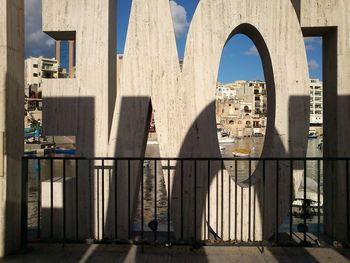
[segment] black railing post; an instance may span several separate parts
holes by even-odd
[[[222,159],[221,161],[221,236],[222,240],[223,238],[224,233],[223,235],[224,216],[224,185],[224,164]]]
[[[320,164],[320,160],[318,160],[317,163],[318,174],[317,177],[317,203],[318,201],[317,210],[318,210],[317,215],[317,234],[318,240],[320,237],[320,216],[321,212],[320,210],[321,206],[320,195],[320,185],[321,181],[320,176],[321,178]]]
[[[238,167],[237,163],[237,159],[235,159],[235,241],[237,241],[237,206],[238,208],[237,204],[238,192],[237,194],[238,186],[237,188],[238,183],[237,179],[238,175],[238,170],[237,172]]]
[[[183,160],[181,160],[181,239],[183,242],[184,236],[183,237],[184,228],[183,224],[184,222],[184,206],[183,202],[184,188],[183,183],[184,185],[184,173]]]
[[[279,225],[279,160],[276,160],[276,212],[275,217],[276,215],[275,222],[275,240],[277,244],[279,241],[279,235],[278,231]]]
[[[62,189],[63,199],[63,240],[62,240],[64,245],[66,241],[66,161],[64,158],[63,163],[63,176],[62,181],[63,185]]]
[[[304,161],[304,194],[303,205],[304,223],[303,231],[304,233],[304,240],[302,240],[306,243],[306,234],[307,220],[306,222],[307,212],[306,208],[307,202],[306,203],[307,194],[306,196],[307,190],[307,162],[305,158]]]
[[[128,240],[132,239],[131,238],[131,202],[130,197],[131,199],[131,192],[130,194],[131,188],[131,170],[130,172],[131,167],[130,160],[128,160],[128,178],[128,185],[127,183],[128,191]]]
[[[170,181],[170,160],[168,160],[168,182],[168,186],[167,201],[167,205],[168,209],[167,214],[167,238],[168,244],[170,241],[170,208],[170,192],[171,188]]]
[[[50,159],[50,235],[51,241],[53,238],[53,225],[54,221],[53,216],[53,205],[54,207],[53,200],[53,169],[54,171],[53,166],[54,164],[53,159]]]
[[[262,252],[264,251],[263,242],[264,244],[265,232],[265,211],[266,207],[265,198],[265,187],[266,181],[265,183],[266,171],[266,162],[267,161],[263,160],[263,164],[262,171],[263,169],[262,178],[262,213],[262,239],[261,237]]]
[[[101,162],[102,166],[102,175],[101,182],[102,202],[101,204],[102,208],[101,207],[102,215],[101,221],[102,231],[102,240],[106,239],[105,238],[105,165],[104,160],[103,158]]]
[[[75,177],[76,175],[75,182],[75,202],[76,222],[75,221],[76,227],[76,234],[75,232],[76,237],[76,241],[80,240],[79,239],[79,176],[78,160],[75,160]]]
[[[210,161],[208,158],[207,163],[207,187],[208,201],[207,208],[208,212],[207,227],[207,232],[208,238],[209,240],[209,236],[210,220],[210,182],[211,184],[210,177]]]
[[[219,174],[215,174],[216,180],[216,232],[219,233]]]
[[[196,200],[197,198],[197,160],[194,160],[194,240],[196,240],[197,236],[197,210],[196,212],[197,208]]]
[[[41,163],[39,158],[38,160],[38,194],[37,207],[38,205],[37,214],[37,238],[40,239],[41,235]]]
[[[350,209],[349,205],[350,201],[349,192],[349,160],[346,160],[346,206],[347,228],[347,242],[349,245],[350,237],[350,213],[349,209]]]
[[[97,225],[97,239],[100,240],[100,170],[98,166],[98,164],[96,161],[96,166],[97,170],[96,175],[96,201],[97,219],[96,217]],[[94,173],[95,175],[95,172]]]
[[[231,180],[232,180],[228,173],[228,172],[227,170],[228,178],[228,191],[229,189],[228,194],[229,194],[228,201],[229,206],[228,211],[228,240],[231,241]]]
[[[293,205],[292,207],[293,201],[293,160],[290,160],[290,190],[289,188],[290,195],[290,199],[289,206],[290,204],[289,211],[290,209],[289,220],[289,232],[290,230],[289,236],[291,242],[293,238],[292,236],[293,232],[292,233],[293,219]]]
[[[27,245],[28,233],[28,181],[28,159],[24,158],[22,158],[22,178],[21,183],[22,181],[21,198],[21,244],[22,250],[26,250]]]
[[[157,160],[155,160],[154,163],[154,221],[156,225],[157,223]],[[154,241],[157,241],[157,226],[154,231]]]
[[[141,162],[141,201],[140,199],[141,205],[141,235],[142,249],[143,251],[144,237],[144,168],[143,170],[144,159],[142,159]]]
[[[251,160],[249,160],[248,163],[249,163],[248,174],[248,180],[249,184],[248,193],[249,197],[248,195],[248,242],[252,241],[251,240]]]
[[[88,164],[88,193],[89,203],[89,222],[88,226],[89,230],[89,240],[94,239],[93,234],[92,225],[94,221],[93,218],[94,218],[93,209],[93,191],[92,186],[93,188],[92,165],[92,161],[93,160],[89,159]]]
[[[117,242],[118,238],[118,161],[119,160],[115,159],[114,166],[114,187],[115,191],[114,196],[114,221],[115,239]]]

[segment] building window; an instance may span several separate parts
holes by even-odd
[[[38,74],[37,73],[33,73],[33,77],[38,77]]]
[[[33,64],[33,68],[38,68],[38,64]]]

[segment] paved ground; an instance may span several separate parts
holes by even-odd
[[[334,262],[338,263],[345,262],[350,262],[350,250],[343,249],[338,251],[333,248],[295,248],[291,247],[287,248],[280,247],[266,248],[262,254],[258,247],[206,247],[196,250],[186,246],[169,248],[161,247],[145,246],[143,253],[140,246],[110,245],[68,245],[63,248],[62,245],[31,245],[30,250],[26,254],[10,256],[0,261],[1,263],[8,262],[62,263],[79,262],[101,262],[105,263],[112,262],[150,262],[154,263],[159,262],[217,262],[221,263],[230,262],[298,262]]]

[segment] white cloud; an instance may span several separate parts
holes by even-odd
[[[304,37],[304,42],[307,43],[315,42],[315,37]]]
[[[315,49],[315,48],[312,44],[309,44],[305,45],[306,50],[309,51],[314,51]]]
[[[25,0],[25,37],[26,53],[26,57],[31,56],[39,56],[41,55],[47,57],[54,57],[54,47],[55,41],[44,33],[42,31],[42,0]]]
[[[245,55],[250,56],[259,56],[259,53],[256,47],[257,46],[251,46],[248,50],[244,52]]]
[[[305,45],[309,44],[313,44],[322,45],[322,37],[304,37],[304,41]]]
[[[185,32],[189,25],[188,21],[187,20],[187,14],[186,9],[182,6],[178,4],[174,1],[170,1],[170,5],[171,11],[174,27],[175,33],[177,38],[182,36]]]
[[[314,70],[318,68],[320,67],[318,66],[320,66],[316,60],[313,59],[309,60],[308,65],[308,66],[310,70]]]

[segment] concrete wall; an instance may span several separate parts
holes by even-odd
[[[23,134],[24,70],[24,5],[23,0],[1,0],[0,3],[0,101],[0,257],[19,249],[21,240],[21,216],[20,212],[21,190],[21,159],[23,152]]]
[[[81,156],[106,156],[109,136],[116,96],[116,56],[115,52],[116,42],[116,29],[115,0],[102,1],[98,0],[89,1],[77,0],[65,0],[61,1],[43,0],[43,31],[57,40],[75,40],[76,46],[76,78],[54,80],[48,79],[43,80],[43,134],[56,136],[76,136],[77,154]],[[89,231],[89,221],[85,219],[90,217],[89,200],[90,195],[88,165],[81,165],[79,172],[79,200],[81,200],[79,208],[79,223],[81,236],[85,237]],[[95,192],[98,186],[94,186]],[[92,195],[96,194],[93,190]]]
[[[350,109],[350,90],[349,86],[350,78],[350,43],[349,39],[350,29],[350,22],[349,18],[350,4],[348,0],[313,0],[307,1],[293,0],[295,6],[300,7],[297,11],[302,29],[305,36],[323,36],[323,86],[324,106],[323,110],[324,134],[324,157],[341,157],[350,156],[350,148],[348,142],[350,127],[349,115]],[[334,239],[342,241],[346,240],[346,231],[348,222],[346,222],[346,211],[350,209],[345,204],[344,196],[346,195],[346,176],[345,163],[339,163],[339,165],[333,165],[328,162],[325,165],[324,189],[325,193],[325,229],[328,235],[332,236]]]
[[[54,98],[51,104],[44,100],[44,135],[60,135],[67,134],[77,136],[78,153],[85,156],[105,156],[107,147],[112,114],[114,107],[116,92],[115,88],[116,82],[115,41],[116,37],[115,16],[115,1],[88,1],[90,2],[64,0],[57,3],[49,0],[43,0],[43,31],[57,40],[76,40],[76,79],[43,80],[43,98]],[[76,102],[67,107],[64,101],[66,97],[77,98]],[[50,108],[50,112],[54,111],[56,116],[45,115],[45,108]],[[87,105],[83,98],[92,98],[94,105]],[[93,116],[87,116],[85,111],[86,107],[91,107]],[[69,121],[61,122],[67,115],[72,115]],[[88,123],[92,119],[95,123]]]
[[[305,156],[309,113],[309,93],[306,54],[300,27],[292,5],[288,0],[262,1],[248,0],[243,3],[229,0],[212,1],[208,0],[200,1],[190,27],[182,72],[180,72],[168,0],[158,0],[142,1],[134,0],[132,6],[121,75],[121,91],[118,95],[110,142],[110,155],[134,157],[143,156],[146,139],[147,115],[151,102],[154,111],[161,157],[221,157],[216,135],[215,114],[215,91],[221,54],[226,41],[235,34],[244,33],[253,39],[262,57],[267,84],[270,88],[268,97],[269,113],[268,128],[263,156]],[[197,171],[199,175],[195,184],[194,167],[189,165],[184,170],[184,185],[186,186],[184,198],[184,237],[189,240],[194,234],[193,220],[196,221],[197,238],[206,236],[205,209],[209,192],[215,191],[217,183],[220,191],[231,179],[224,173],[224,184],[218,183],[219,169],[217,164],[212,166],[209,176],[210,186],[206,184],[206,166],[198,164]],[[261,208],[265,208],[265,237],[272,235],[274,222],[273,213],[276,208],[275,193],[268,190],[263,204],[261,193],[262,188],[261,175],[255,175],[252,188],[238,186],[237,192],[244,208],[244,221],[237,222],[239,228],[248,225],[248,206],[254,207],[255,237],[261,240],[262,228]],[[172,191],[172,218],[177,237],[179,237],[181,225],[180,204],[180,164],[177,162],[168,191]],[[286,165],[280,166],[279,198],[279,221],[286,215],[289,199],[287,172],[290,168]],[[267,185],[275,190],[276,167],[270,166]],[[139,177],[135,176],[131,184],[131,196],[137,197]],[[125,167],[118,171],[118,185],[126,185]],[[253,223],[248,234],[247,227],[239,236],[244,240],[248,240],[253,229]],[[210,218],[213,228],[222,217],[214,217],[211,213]],[[127,224],[127,214],[117,219],[120,224]],[[224,189],[224,200],[228,200],[229,192],[234,196],[234,192]],[[194,204],[194,187],[198,190],[196,204]],[[227,225],[229,217],[225,215],[224,224]],[[226,214],[228,201],[224,207]],[[227,238],[228,233],[220,233]],[[267,12],[274,16],[266,16]]]
[[[189,32],[182,72],[179,65],[171,15],[168,0],[133,0],[120,80],[114,111],[115,89],[115,29],[113,23],[114,1],[93,1],[88,3],[80,0],[55,2],[43,0],[43,29],[56,39],[77,39],[77,78],[73,80],[58,80],[49,83],[44,95],[47,99],[47,133],[53,135],[77,135],[78,153],[92,156],[144,157],[151,105],[154,111],[161,157],[220,157],[215,121],[215,90],[222,51],[228,39],[238,33],[244,33],[253,40],[259,51],[262,59],[268,90],[268,117],[267,132],[262,156],[305,156],[309,116],[309,87],[306,54],[297,14],[306,34],[317,34],[316,26],[328,28],[320,31],[325,37],[325,57],[328,62],[324,81],[333,85],[333,89],[325,90],[325,100],[337,101],[324,107],[328,115],[329,127],[336,127],[335,131],[325,127],[325,143],[336,145],[324,150],[330,156],[344,156],[349,154],[346,145],[341,143],[349,132],[347,113],[349,108],[347,84],[349,42],[345,37],[348,32],[349,23],[346,16],[349,8],[346,1],[315,0],[302,2],[285,0],[248,0],[241,2],[229,0],[201,0],[197,8]],[[197,237],[205,237],[207,230],[205,221],[209,218],[213,228],[218,232],[217,222],[224,220],[225,225],[238,224],[238,228],[249,225],[248,229],[239,233],[241,240],[250,240],[252,231],[256,239],[261,239],[263,229],[265,238],[272,235],[275,225],[279,224],[286,215],[289,202],[289,165],[284,163],[277,169],[274,163],[267,166],[266,185],[262,184],[261,164],[252,179],[250,188],[247,181],[236,189],[223,190],[223,201],[236,194],[243,208],[242,221],[230,221],[226,204],[219,212],[222,217],[214,217],[205,210],[211,193],[217,189],[221,192],[231,179],[224,170],[221,183],[218,179],[220,167],[214,164],[210,170],[208,183],[206,177],[195,178],[193,164],[184,168],[184,183],[180,175],[180,163],[172,173],[171,184],[166,186],[172,197],[172,217],[176,234],[180,235],[180,182],[186,185],[184,200],[184,234],[186,238],[193,237],[193,214],[195,218]],[[112,226],[117,221],[119,237],[128,238],[128,221],[135,210],[135,202],[139,189],[139,164],[130,165],[133,172],[128,183],[127,163],[118,164],[117,173],[109,184],[117,187],[105,188],[106,197],[110,199],[103,209],[107,234],[110,238],[114,230]],[[333,183],[326,181],[331,194],[339,188],[343,177]],[[294,167],[295,184],[299,183],[302,167],[297,162]],[[198,174],[205,174],[207,167],[201,163],[196,167]],[[255,207],[254,216],[250,215],[252,223],[248,221],[247,207]],[[129,194],[131,198],[131,207],[129,215],[125,201]],[[339,198],[335,197],[329,205],[334,212]],[[115,205],[122,211],[114,218]],[[278,191],[268,191],[277,187],[277,170],[279,174]],[[344,229],[343,220],[339,220],[339,230]],[[229,238],[230,234],[221,232],[222,237]],[[337,54],[337,60],[331,58],[331,54]],[[278,218],[273,217],[278,207]],[[196,187],[198,196],[193,195]],[[115,196],[119,201],[114,205]],[[266,217],[261,217],[264,209]],[[128,184],[130,192],[125,191]]]

